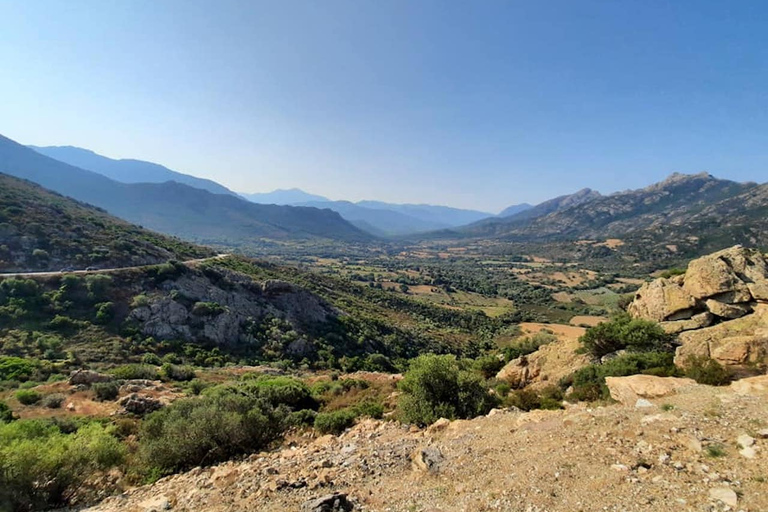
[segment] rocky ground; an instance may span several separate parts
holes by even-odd
[[[625,402],[603,407],[577,405],[561,411],[498,411],[470,421],[441,421],[424,431],[395,423],[367,420],[339,437],[298,437],[278,451],[252,455],[246,460],[193,470],[103,501],[89,512],[140,512],[153,510],[233,512],[247,510],[473,511],[496,510],[536,512],[551,511],[767,511],[768,505],[768,375],[739,381],[724,389],[687,383],[628,383],[616,394]],[[679,388],[667,396],[649,398],[675,387]],[[322,505],[317,498],[340,493]]]

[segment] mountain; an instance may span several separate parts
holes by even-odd
[[[480,211],[462,209],[437,205],[415,204],[396,204],[377,201],[360,201],[355,204],[362,207],[387,210],[400,213],[419,220],[426,223],[430,223],[444,227],[452,227],[464,225],[486,218],[494,216],[492,214]]]
[[[465,225],[485,218],[492,217],[491,213],[432,205],[397,204],[375,201],[334,201],[322,196],[310,194],[295,188],[284,190],[279,189],[269,193],[249,194],[240,194],[245,198],[256,203],[269,204],[280,204],[321,208],[328,208],[339,213],[346,220],[366,231],[378,236],[392,236],[405,235]]]
[[[53,146],[47,147],[27,146],[42,154],[70,165],[95,172],[122,183],[163,183],[169,181],[173,181],[218,194],[226,194],[235,195],[235,193],[223,186],[211,180],[199,178],[171,170],[161,165],[141,160],[125,159],[115,160],[86,149],[70,146]]]
[[[297,205],[301,203],[316,202],[326,202],[330,200],[322,196],[311,194],[297,188],[290,189],[279,189],[266,193],[240,193],[241,196],[255,203],[264,204],[291,205]]]
[[[0,173],[0,272],[9,272],[31,270],[58,270],[64,267],[83,268],[90,266],[109,268],[144,265],[164,262],[171,259],[186,260],[208,257],[214,255],[211,250],[146,230],[116,218],[97,208],[47,190],[36,184]]]
[[[508,207],[498,214],[497,217],[509,217],[532,208],[534,206],[527,203],[523,203],[514,205]]]
[[[504,211],[496,217],[484,219],[457,230],[462,236],[497,236],[506,232],[513,226],[562,210],[591,201],[602,196],[599,192],[586,188],[575,193],[556,197],[531,207],[520,209],[516,212],[507,215],[503,213],[522,205],[513,206]],[[452,232],[446,232],[449,236]]]
[[[342,217],[357,226],[379,236],[394,236],[411,234],[443,228],[445,226],[388,209],[375,208],[360,206],[361,203],[354,203],[346,201],[318,201],[314,202],[298,203],[297,206],[303,206],[321,208],[327,208],[339,213]]]
[[[363,241],[369,239],[370,235],[355,227],[330,210],[255,204],[233,195],[217,194],[175,182],[126,184],[115,181],[94,172],[78,168],[48,157],[0,135],[0,172],[32,181],[57,192],[103,208],[114,215],[157,231],[182,237],[189,240],[226,245],[247,245],[267,239],[291,240],[322,239],[349,241]]]
[[[581,191],[578,197],[568,196],[558,198],[504,220],[478,223],[453,232],[453,236],[476,237],[491,237],[499,240],[525,242],[537,242],[618,238],[627,242],[626,251],[650,253],[655,250],[690,255],[700,254],[736,244],[768,246],[768,226],[764,221],[768,212],[768,184],[742,183],[718,179],[706,173],[688,175],[675,173],[663,181],[641,189],[600,196],[589,190]]]

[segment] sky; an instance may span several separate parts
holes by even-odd
[[[24,144],[81,146],[113,158],[136,158],[160,163],[178,171],[215,180],[238,192],[259,192],[295,187],[336,199],[443,204],[494,212],[521,201],[533,203],[588,187],[607,192],[646,186],[674,172],[709,172],[718,177],[744,181],[768,182],[768,3],[763,0],[716,1],[702,0],[482,0],[474,2],[445,0],[161,0],[0,0],[0,133]]]

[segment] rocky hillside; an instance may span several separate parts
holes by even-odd
[[[555,209],[544,209],[539,216],[536,207],[509,218],[479,223],[455,232],[454,236],[491,237],[509,241],[543,241],[617,238],[623,240],[630,252],[661,250],[671,252],[702,254],[738,243],[761,246],[768,245],[768,229],[762,221],[768,211],[768,186],[751,183],[739,183],[715,178],[707,173],[694,175],[674,174],[664,181],[642,189],[601,196],[582,194],[582,200],[571,204],[559,202]]]
[[[152,232],[130,224],[114,217],[99,209],[49,191],[35,184],[0,173],[0,272],[39,270],[58,270],[64,267],[80,269],[92,266],[107,268],[154,264],[172,259],[187,260],[208,257],[214,254],[211,250]]]
[[[658,279],[644,285],[638,290],[628,310],[633,316],[659,322],[668,333],[678,334],[681,345],[677,350],[676,362],[683,367],[690,356],[702,356],[711,358],[735,370],[747,373],[764,370],[768,363],[768,257],[757,250],[736,246],[692,261],[684,275]]]
[[[58,353],[72,352],[79,360],[100,366],[141,360],[145,354],[180,354],[191,363],[204,366],[226,362],[245,361],[251,363],[288,361],[336,368],[342,359],[346,368],[364,367],[373,355],[379,358],[379,368],[387,369],[394,361],[408,359],[426,351],[475,354],[480,350],[476,330],[492,331],[506,324],[479,314],[456,312],[406,299],[384,291],[361,287],[342,280],[236,257],[221,257],[185,264],[173,263],[84,275],[48,275],[0,280],[0,355],[44,356],[43,350],[29,341],[48,334],[57,340]]]
[[[412,511],[517,510],[529,512],[591,510],[630,511],[689,510],[728,511],[768,511],[765,477],[768,472],[768,430],[767,426],[768,380],[765,376],[740,381],[727,388],[704,387],[684,380],[644,376],[612,379],[610,390],[625,402],[605,408],[578,404],[562,411],[535,411],[493,410],[488,416],[466,421],[441,420],[425,430],[400,426],[394,422],[367,420],[340,436],[296,436],[288,447],[252,455],[244,460],[188,471],[106,500],[90,512],[177,511],[301,510],[311,512],[336,511]]]

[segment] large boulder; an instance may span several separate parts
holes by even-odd
[[[657,398],[669,395],[675,393],[678,389],[695,384],[692,379],[668,377],[660,377],[648,375],[634,375],[623,377],[606,377],[605,381],[612,398],[626,405],[635,404],[639,398]]]
[[[764,255],[759,251],[745,248],[741,246],[735,246],[692,261],[689,265],[685,277],[683,287],[690,295],[698,299],[704,299],[727,293],[749,293],[747,283],[756,283],[768,281],[768,264]]]
[[[671,319],[675,320],[690,319],[694,314],[694,309],[697,305],[696,299],[692,296],[673,280],[661,278],[645,284],[638,290],[633,301],[628,308],[628,312],[634,316],[660,322]]]
[[[710,326],[714,320],[714,316],[708,312],[704,312],[695,315],[689,319],[683,320],[661,322],[660,325],[668,334],[678,334],[685,331],[699,329]]]
[[[90,385],[95,383],[108,382],[114,380],[113,376],[105,374],[101,374],[95,371],[86,369],[74,370],[70,375],[69,382],[70,385]]]
[[[754,308],[754,313],[706,328],[684,332],[679,335],[680,346],[676,350],[675,363],[679,366],[685,367],[688,359],[692,356],[711,358],[726,366],[736,370],[746,370],[768,364],[768,304],[757,304]]]

